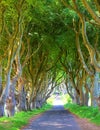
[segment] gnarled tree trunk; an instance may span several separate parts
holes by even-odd
[[[2,100],[0,100],[0,117],[3,116],[4,116],[4,102],[3,104]]]
[[[0,117],[4,115],[4,106],[2,101],[0,97],[0,116]],[[2,68],[0,64],[0,95],[1,97],[2,91]]]
[[[10,88],[9,94],[7,98],[6,99],[5,107],[6,111],[6,115],[9,117],[10,116],[14,116],[15,112],[15,107],[16,103],[15,98],[15,89],[17,77],[14,77],[11,83]]]
[[[18,84],[19,82],[18,86],[19,84],[19,93],[18,102],[18,106],[17,107],[18,111],[26,111],[26,93],[24,87],[24,83],[22,78],[20,78]]]
[[[99,73],[97,72],[95,73],[94,82],[93,95],[93,102],[92,100],[93,104],[92,102],[93,106],[98,106],[97,102],[96,102],[95,98],[98,98],[100,94],[100,89],[99,82],[100,78],[99,77]]]

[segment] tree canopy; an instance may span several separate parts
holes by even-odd
[[[98,98],[100,92],[94,94],[95,87],[94,83],[95,79],[95,76],[99,75],[100,69],[100,17],[100,4],[99,0],[36,0],[0,0],[0,104],[1,116],[3,113],[4,105],[9,98],[10,97],[18,101],[18,110],[25,110],[27,105],[27,109],[30,109],[30,105],[32,102],[34,107],[40,107],[46,100],[50,95],[55,87],[59,85],[63,82],[65,83],[67,91],[73,100],[76,100],[77,103],[83,105],[87,105],[89,95],[91,95],[91,103],[93,106],[93,96],[97,95]],[[16,103],[13,99],[11,103]]]

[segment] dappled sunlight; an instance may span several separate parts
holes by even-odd
[[[69,128],[67,127],[72,127],[72,124],[67,124],[66,122],[66,124],[58,122],[54,121],[56,122],[51,123],[53,122],[43,122],[39,124],[42,126],[46,126],[44,127],[48,126],[52,126],[56,128],[67,128],[65,127]]]

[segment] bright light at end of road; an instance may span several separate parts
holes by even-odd
[[[61,97],[56,97],[54,101],[53,105],[64,105],[64,104],[60,98]]]

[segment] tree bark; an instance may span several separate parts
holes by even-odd
[[[91,15],[95,22],[97,22],[98,25],[100,25],[100,19],[95,13],[88,3],[87,0],[82,0],[83,3],[85,7]],[[100,8],[100,7],[99,6],[99,8]],[[99,9],[99,11],[100,11],[100,10]]]
[[[26,93],[24,87],[24,83],[20,77],[20,81],[18,82],[19,84],[19,96],[18,101],[19,99],[18,103],[19,102],[17,107],[18,111],[26,111],[27,107],[26,109]]]
[[[4,116],[4,104],[0,99],[0,117]]]
[[[2,93],[2,88],[3,90],[2,85],[2,66],[0,64],[0,97]]]
[[[10,116],[14,116],[15,112],[15,107],[16,103],[15,98],[15,90],[16,82],[18,77],[16,75],[12,80],[10,87],[9,94],[6,100],[6,105],[7,115]]]
[[[93,95],[93,102],[92,100],[93,104],[92,102],[93,106],[97,106],[98,105],[95,99],[96,98],[98,98],[100,94],[100,88],[99,84],[98,84],[100,79],[99,75],[100,73],[97,72],[95,73],[94,82]]]

